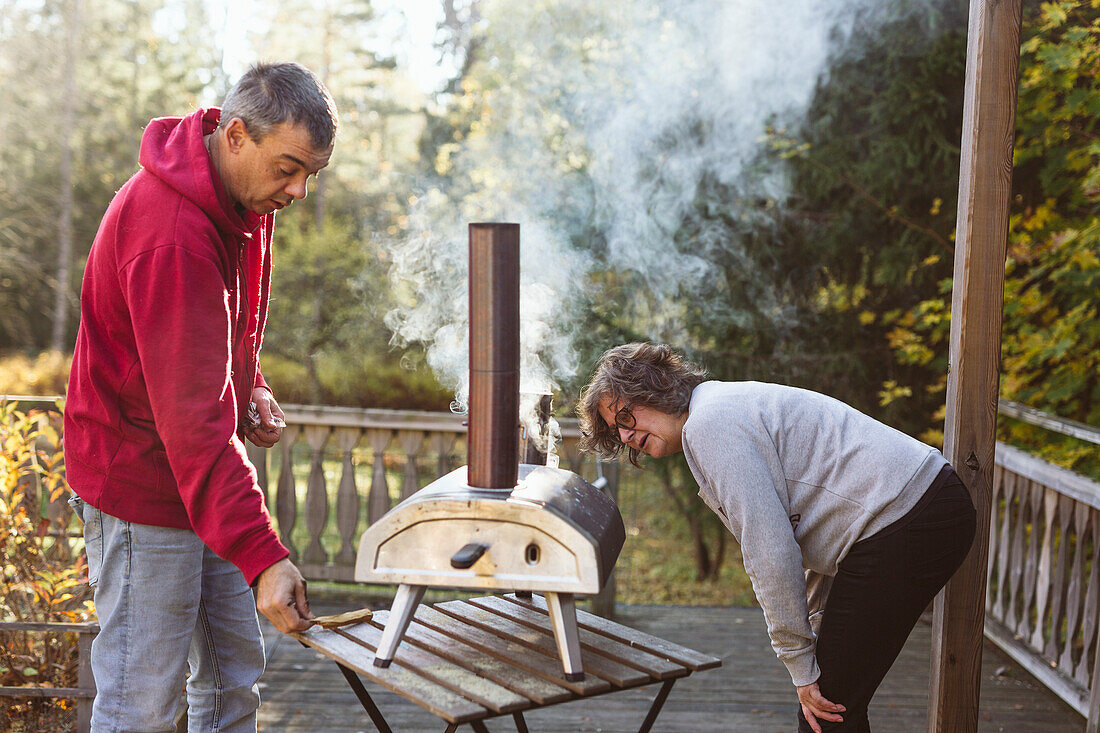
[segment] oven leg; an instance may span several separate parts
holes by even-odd
[[[425,586],[415,586],[402,584],[398,588],[391,608],[390,613],[375,655],[373,663],[375,667],[388,667],[394,658],[398,646],[425,591]]]
[[[558,650],[566,680],[573,682],[584,680],[575,607],[575,601],[573,593],[554,593],[546,592],[545,596]]]
[[[676,679],[669,679],[664,682],[660,690],[654,700],[648,714],[639,730],[639,733],[649,733],[665,702]]]
[[[380,711],[376,706],[363,685],[354,671],[341,664],[336,663],[340,670],[360,701],[365,710],[380,733],[392,733]]]

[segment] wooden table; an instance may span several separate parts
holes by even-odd
[[[373,657],[389,612],[377,612],[371,621],[333,630],[315,628],[294,636],[335,661],[380,733],[392,732],[358,676],[363,676],[421,706],[448,723],[446,733],[468,723],[476,733],[488,733],[483,720],[511,714],[519,733],[528,733],[523,711],[584,698],[657,683],[662,684],[639,731],[649,732],[675,681],[696,671],[719,667],[718,659],[582,611],[577,611],[585,679],[576,683],[565,680],[543,597],[485,596],[419,607],[390,668],[373,667]]]

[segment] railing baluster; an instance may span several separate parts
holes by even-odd
[[[321,564],[327,562],[328,556],[321,542],[321,538],[328,519],[328,498],[324,465],[324,451],[331,429],[327,426],[306,426],[304,430],[305,439],[312,450],[310,472],[307,485],[306,502],[306,525],[309,532],[309,538],[302,562]]]
[[[297,506],[296,483],[293,473],[292,448],[300,430],[298,426],[288,425],[283,431],[279,444],[281,453],[281,464],[276,499],[276,512],[280,539],[289,551],[289,559],[297,564],[299,553],[292,540],[292,533],[297,519]]]
[[[1000,516],[1000,505],[1003,495],[1004,469],[995,463],[993,480],[991,490],[991,513],[989,543],[989,551],[987,561],[987,573],[986,582],[987,592],[985,601],[986,613],[991,614],[995,599],[1000,590],[995,575],[995,570],[1000,549],[998,528]]]
[[[1054,529],[1054,515],[1056,510],[1058,494],[1053,488],[1036,486],[1043,492],[1043,512],[1044,528],[1041,552],[1039,557],[1036,605],[1036,621],[1033,635],[1030,643],[1036,649],[1043,649],[1048,626],[1046,614],[1049,598],[1052,591],[1052,572]]]
[[[1085,541],[1089,509],[1087,505],[1079,503],[1075,504],[1074,540],[1074,558],[1067,591],[1066,642],[1059,663],[1059,669],[1069,677],[1073,678],[1075,664],[1073,653],[1078,632],[1083,600],[1084,568],[1084,557],[1087,551]]]
[[[1035,483],[1030,483],[1027,493],[1028,500],[1027,535],[1027,549],[1024,561],[1024,572],[1021,605],[1021,614],[1017,631],[1021,638],[1027,639],[1030,635],[1032,620],[1032,603],[1035,596],[1040,536],[1038,518],[1041,509],[1042,487]]]
[[[420,431],[398,431],[398,441],[405,454],[406,460],[402,490],[402,499],[406,499],[420,489],[417,462],[417,457],[424,438],[424,433]]]
[[[452,451],[456,441],[456,434],[450,433],[435,432],[430,434],[430,443],[432,451],[436,454],[436,479],[450,472],[450,460]]]
[[[1018,479],[1017,494],[1018,498],[1013,529],[1013,536],[1009,568],[1009,592],[1007,600],[1007,610],[1005,622],[1009,629],[1016,629],[1018,623],[1017,610],[1020,582],[1022,578],[1023,558],[1024,529],[1026,525],[1026,509],[1030,494],[1028,490],[1026,479]]]
[[[999,548],[998,559],[998,580],[996,588],[996,596],[992,613],[998,621],[1005,622],[1005,605],[1008,592],[1006,585],[1007,572],[1010,553],[1010,528],[1015,488],[1018,478],[1015,473],[1005,470],[1003,474],[1003,503],[998,544]]]
[[[1058,508],[1058,550],[1054,573],[1055,594],[1052,600],[1051,619],[1052,634],[1043,653],[1048,660],[1058,660],[1064,647],[1065,639],[1063,632],[1063,623],[1065,612],[1067,591],[1066,586],[1066,578],[1070,561],[1069,551],[1070,547],[1070,525],[1073,515],[1073,500],[1064,495],[1059,497]]]
[[[269,492],[268,461],[269,450],[256,445],[246,440],[245,443],[246,453],[257,473],[257,483],[261,490],[267,503],[269,511],[273,513],[272,508],[271,497]]]
[[[385,467],[385,451],[392,438],[392,431],[388,429],[367,431],[372,451],[373,470],[368,502],[368,521],[373,524],[390,510],[389,488],[386,480]]]
[[[579,449],[579,443],[575,440],[563,440],[561,446],[561,453],[563,453],[567,463],[568,470],[583,476],[582,470],[585,456]]]
[[[1094,508],[1088,512],[1091,516],[1090,527],[1092,554],[1083,618],[1082,643],[1081,656],[1074,675],[1075,679],[1087,690],[1090,685],[1089,678],[1093,664],[1093,649],[1096,641],[1098,614],[1100,603],[1100,546],[1100,513]]]
[[[361,436],[361,430],[357,428],[337,428],[335,432],[342,455],[342,470],[337,499],[337,526],[341,539],[341,545],[335,558],[336,565],[355,565],[357,538],[355,534],[358,527],[360,512],[360,501],[356,486],[353,452],[358,444]]]

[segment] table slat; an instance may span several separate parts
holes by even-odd
[[[579,627],[587,629],[632,646],[685,665],[693,671],[701,671],[721,666],[721,660],[716,658],[608,620],[593,614],[578,609],[576,613]],[[512,594],[503,596],[513,603],[547,613],[547,607],[544,597],[535,595],[530,599],[521,599]]]
[[[646,651],[584,628],[579,628],[578,633],[581,647],[593,653],[601,654],[616,661],[639,670],[652,677],[662,679],[682,677],[690,674],[690,670],[684,665]],[[517,622],[534,628],[545,629],[549,620],[548,616],[537,611],[508,601],[498,596],[488,596],[469,600],[470,604],[486,609]]]
[[[527,646],[463,622],[431,607],[422,605],[416,610],[415,619],[437,631],[460,640],[508,663],[568,689],[582,696],[608,691],[612,687],[609,682],[593,675],[586,675],[585,680],[578,682],[565,681],[560,660],[555,656],[551,658],[543,654],[534,652]]]
[[[442,657],[493,681],[543,706],[576,698],[575,693],[456,639],[436,631],[422,624],[414,618],[405,635],[405,640],[430,650]]]
[[[481,719],[491,714],[490,710],[414,673],[402,666],[392,665],[387,668],[373,667],[373,650],[336,632],[314,627],[304,632],[291,634],[296,638],[334,660],[412,701],[450,723],[460,724],[473,720]],[[357,624],[344,630],[355,629],[358,637],[361,626],[373,631],[374,645],[381,634],[378,629],[367,624]]]
[[[561,665],[548,616],[545,628],[538,629],[515,622],[491,611],[462,601],[450,601],[436,604],[436,609],[505,638],[511,639],[553,658]],[[647,683],[655,679],[653,676],[604,656],[590,653],[582,656],[582,664],[586,677],[594,675],[607,680],[617,687],[629,687]]]
[[[434,652],[411,644],[402,643],[397,651],[393,664],[399,664],[463,697],[467,698],[498,713],[508,713],[533,707],[531,700],[444,658]],[[335,630],[339,634],[357,641],[361,640],[373,651],[388,618],[388,612],[379,612],[369,625],[365,624]]]

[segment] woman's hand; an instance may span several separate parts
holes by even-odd
[[[846,710],[844,706],[832,702],[823,697],[816,681],[808,685],[796,687],[803,714],[812,729],[815,733],[823,733],[817,719],[835,722],[840,722],[844,719],[838,714]]]

